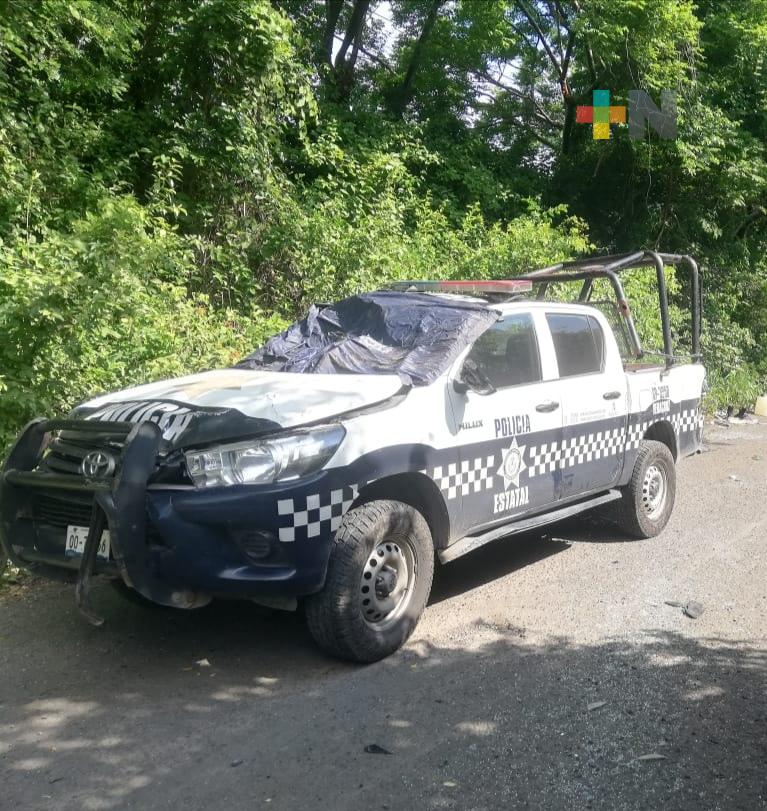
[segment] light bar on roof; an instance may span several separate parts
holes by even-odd
[[[445,292],[460,293],[468,295],[499,294],[509,295],[531,291],[533,286],[532,281],[515,279],[513,280],[421,280],[396,282],[390,285],[391,289],[402,291],[433,292]]]

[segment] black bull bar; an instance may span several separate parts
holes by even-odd
[[[146,487],[155,465],[162,438],[161,430],[153,422],[133,423],[39,418],[27,425],[11,449],[0,474],[0,539],[10,560],[17,565],[28,567],[31,561],[18,554],[14,548],[12,534],[31,490],[92,493],[93,504],[86,543],[77,573],[75,594],[78,608],[95,626],[104,623],[93,611],[90,604],[90,582],[103,529],[109,527],[111,551],[116,567],[125,583],[143,595],[158,602],[170,604],[172,589],[152,575],[147,542]],[[89,480],[81,476],[36,471],[53,431],[72,430],[124,440],[120,464],[113,479]],[[37,562],[45,564],[46,560],[41,556]],[[55,566],[62,561],[47,561]]]

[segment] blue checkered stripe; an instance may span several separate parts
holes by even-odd
[[[704,419],[703,415],[699,408],[690,408],[670,415],[662,414],[644,419],[628,426],[626,450],[634,450],[638,449],[644,435],[653,423],[663,420],[670,421],[677,437],[683,434],[693,432],[703,427]]]
[[[703,416],[698,408],[690,408],[672,415],[659,415],[642,419],[629,424],[627,428],[620,427],[604,431],[590,432],[560,441],[530,447],[529,476],[533,477],[543,475],[561,469],[609,457],[621,453],[625,447],[625,451],[633,451],[638,449],[645,433],[652,424],[669,418],[677,436],[697,430],[703,425]]]
[[[652,423],[657,421],[657,419],[645,419],[629,425],[627,429],[626,438],[626,451],[632,451],[638,449],[643,437],[645,433]]]
[[[427,471],[421,471],[431,477],[448,499],[455,499],[459,495],[465,496],[471,493],[477,493],[484,489],[493,489],[493,473],[497,467],[494,455],[489,455],[471,460],[464,460],[459,463],[451,463],[434,467],[430,475]]]
[[[534,477],[565,468],[597,460],[618,454],[623,450],[626,434],[622,426],[611,430],[592,432],[563,440],[530,447],[529,476]]]
[[[677,435],[684,433],[692,432],[702,428],[704,420],[702,412],[698,409],[687,409],[677,414],[673,415],[672,422]]]
[[[315,493],[304,496],[278,500],[277,509],[280,526],[278,536],[280,541],[288,543],[318,537],[328,532],[334,532],[339,528],[345,513],[357,497],[359,487],[355,484],[320,493]]]

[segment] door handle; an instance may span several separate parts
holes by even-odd
[[[612,400],[619,399],[623,394],[619,391],[610,391],[603,394],[603,399],[608,400]]]
[[[559,408],[559,403],[554,401],[546,401],[535,406],[536,411],[545,413],[552,412]]]

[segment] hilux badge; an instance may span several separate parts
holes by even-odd
[[[508,449],[502,450],[502,463],[497,472],[497,474],[503,477],[505,489],[508,489],[511,484],[515,487],[519,487],[519,480],[520,474],[528,468],[524,461],[524,454],[526,446],[518,446],[516,436]]]
[[[114,457],[109,454],[102,451],[90,451],[83,459],[81,463],[81,471],[84,477],[90,479],[104,479],[110,477],[114,472],[116,464]]]

